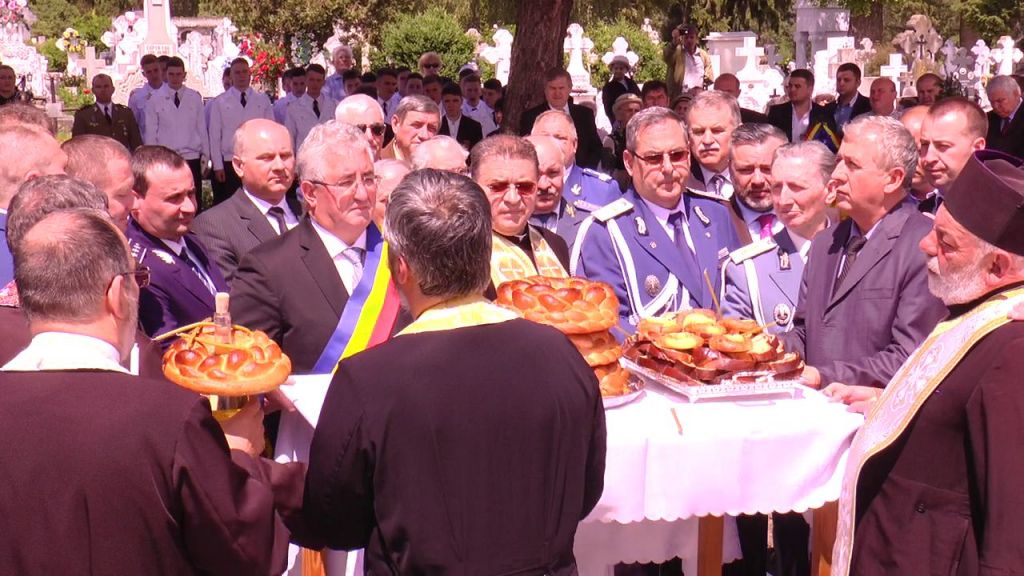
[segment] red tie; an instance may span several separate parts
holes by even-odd
[[[774,214],[769,213],[759,216],[756,220],[760,226],[760,240],[768,239],[773,236],[772,229],[775,219]]]

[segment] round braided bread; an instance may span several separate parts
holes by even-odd
[[[518,312],[528,320],[553,326],[565,334],[583,334],[607,330],[617,323],[619,303],[610,285],[581,278],[558,278],[534,276],[502,283],[497,290],[497,303]]]
[[[252,331],[239,326],[234,326],[231,344],[219,343],[214,335],[215,328],[212,323],[204,323],[185,333],[165,351],[163,358],[163,372],[168,379],[181,386],[203,394],[213,394],[221,396],[240,396],[264,393],[275,389],[286,381],[291,372],[291,362],[276,343],[261,331]]]
[[[617,363],[612,363],[604,365],[595,366],[594,371],[600,385],[600,389],[602,397],[611,397],[624,395],[631,391],[628,386],[629,372]]]
[[[622,354],[622,349],[609,330],[585,334],[568,334],[570,340],[591,367],[617,362]]]

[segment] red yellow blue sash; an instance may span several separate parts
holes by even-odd
[[[388,248],[376,226],[372,223],[367,230],[367,251],[361,279],[346,303],[336,328],[320,356],[313,369],[313,373],[333,373],[341,360],[381,343],[390,337],[398,315],[400,303],[397,291],[392,281],[387,262]]]

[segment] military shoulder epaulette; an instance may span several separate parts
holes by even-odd
[[[744,261],[769,251],[776,247],[774,240],[770,239],[764,239],[742,247],[730,253],[729,257],[736,265]]]
[[[575,208],[589,212],[595,212],[599,210],[601,206],[588,202],[584,200],[576,200],[571,203]]]
[[[619,199],[597,210],[592,213],[593,217],[598,220],[604,222],[623,214],[627,212],[633,208],[633,204],[628,200],[624,198]]]
[[[723,204],[728,202],[727,200],[710,192],[702,191],[687,187],[685,192],[694,196],[709,199]]]
[[[589,168],[585,168],[581,171],[585,174],[596,177],[605,182],[609,182],[612,181],[612,177],[609,175]]]

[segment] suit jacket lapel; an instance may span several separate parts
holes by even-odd
[[[183,237],[183,241],[187,244],[190,250],[202,266],[213,283],[216,291],[228,292],[227,284],[218,266],[210,260],[205,248],[192,233]],[[204,287],[206,283],[202,283]]]
[[[745,245],[749,244],[753,241],[751,237],[749,229],[745,221],[742,216],[742,212],[738,204],[738,195],[734,193],[729,202],[729,207],[730,219],[742,244]]]
[[[348,296],[343,284],[338,276],[337,269],[309,219],[305,217],[298,227],[300,247],[303,249],[301,257],[310,274],[336,315],[340,317]]]
[[[250,233],[261,243],[277,236],[264,215],[260,211],[241,188],[232,195],[231,201],[235,202],[239,217]]]
[[[837,287],[830,301],[830,306],[834,304],[860,282],[869,270],[875,266],[880,260],[890,253],[909,214],[902,203],[893,211],[884,216],[872,238],[866,243],[853,264],[842,285]]]
[[[703,298],[703,281],[698,270],[684,256],[640,197],[633,192],[630,201],[634,203],[636,215],[631,223],[621,227],[624,236],[632,236],[635,244],[640,246],[678,278],[683,285],[697,298]],[[643,218],[647,236],[640,235],[635,222],[635,218]]]

